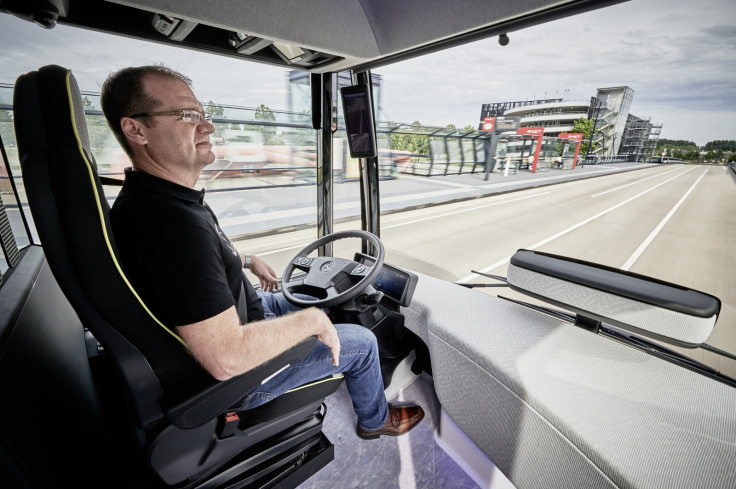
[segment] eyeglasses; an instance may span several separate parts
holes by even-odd
[[[199,124],[203,119],[211,124],[212,118],[211,114],[206,114],[194,109],[176,109],[176,110],[157,112],[139,113],[129,116],[131,118],[145,117],[162,116],[178,116],[178,119],[194,124]]]

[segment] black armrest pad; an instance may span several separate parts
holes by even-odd
[[[718,314],[720,310],[720,302],[716,297],[697,291],[649,277],[598,264],[530,250],[518,250],[509,261],[512,265],[609,293],[677,311],[694,316],[708,318]]]
[[[190,429],[200,426],[236,405],[247,394],[259,386],[263,380],[276,373],[287,365],[295,363],[304,358],[318,340],[314,336],[307,339],[273,359],[243,374],[221,382],[209,376],[200,378],[165,394],[161,401],[162,408],[168,420],[176,426],[183,429]]]

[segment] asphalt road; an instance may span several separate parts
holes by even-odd
[[[736,179],[730,169],[708,166],[667,165],[528,189],[383,215],[381,237],[387,249],[387,262],[452,281],[495,283],[471,272],[477,271],[505,276],[509,257],[521,247],[569,256],[639,273],[715,295],[722,300],[721,315],[707,344],[736,353],[736,205]],[[313,229],[238,242],[237,247],[263,256],[280,274],[289,259],[314,237]],[[736,378],[736,361],[702,350],[678,350]],[[360,245],[346,239],[336,247],[335,255],[349,257]],[[506,288],[487,288],[485,293],[523,298]],[[339,223],[337,229],[360,228],[359,221]]]

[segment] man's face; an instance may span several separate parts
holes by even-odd
[[[213,162],[215,158],[209,138],[210,134],[214,132],[214,126],[203,118],[196,124],[183,120],[175,115],[153,116],[154,126],[146,130],[148,143],[147,150],[156,163],[171,170],[192,171],[200,171],[207,165]],[[160,102],[152,111],[161,112],[182,109],[192,109],[203,112],[203,108],[189,87],[178,79],[157,75],[150,75],[145,78],[143,83],[145,91]]]

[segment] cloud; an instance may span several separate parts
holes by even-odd
[[[416,120],[436,125],[478,123],[482,103],[565,97],[572,100],[584,100],[594,95],[597,88],[627,85],[636,90],[631,113],[664,124],[662,137],[693,140],[702,145],[713,139],[733,139],[732,128],[736,121],[736,27],[722,22],[736,15],[736,5],[730,0],[710,0],[696,4],[685,0],[637,0],[511,33],[511,43],[502,49],[494,38],[376,70],[384,74],[385,84],[384,106],[394,119],[403,121]],[[432,96],[420,94],[433,86],[444,86]],[[713,110],[712,125],[707,114]],[[396,84],[397,80],[405,81],[413,84]]]

